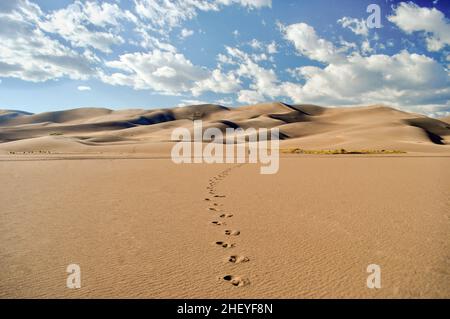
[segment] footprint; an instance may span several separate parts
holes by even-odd
[[[223,278],[223,280],[230,282],[233,286],[240,287],[250,284],[250,282],[248,279],[237,276],[227,275],[226,274]]]
[[[221,241],[217,241],[216,243],[215,241],[215,244],[224,248],[231,248],[235,247],[235,244],[234,243],[230,243]]]
[[[219,221],[212,221],[211,223],[218,226],[225,225],[227,225],[223,222]]]
[[[223,218],[229,218],[233,217],[233,214],[222,214],[218,217]]]
[[[227,261],[231,263],[242,263],[249,262],[250,260],[249,258],[245,256],[232,255],[228,257]]]
[[[216,211],[218,210],[214,207],[209,207],[208,210],[212,211]]]
[[[210,199],[208,198],[204,198],[204,201],[210,201]]]
[[[236,236],[240,235],[240,231],[238,230],[225,230],[225,235],[232,236]]]
[[[214,195],[214,197],[219,198],[224,198],[227,196],[223,195]]]

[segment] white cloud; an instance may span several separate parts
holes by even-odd
[[[270,69],[266,69],[257,64],[248,54],[236,48],[227,47],[227,52],[232,56],[237,58],[239,68],[235,71],[238,76],[248,78],[252,80],[251,88],[259,91],[262,95],[267,94],[265,95],[274,96],[278,94],[272,92],[276,87],[276,83],[278,80],[274,70]]]
[[[368,39],[364,40],[361,44],[361,49],[362,53],[366,54],[371,53],[373,52],[373,48],[372,48]]]
[[[155,77],[164,78],[173,78],[177,76],[177,72],[174,68],[167,66],[163,66],[158,68],[151,74],[154,75]]]
[[[271,7],[272,4],[272,0],[216,0],[217,3],[220,3],[225,5],[238,4],[242,6],[247,7],[251,9],[266,7]]]
[[[265,99],[264,95],[257,91],[253,90],[242,90],[238,92],[238,99],[237,97],[238,102],[249,104],[255,104],[264,101]]]
[[[137,18],[130,11],[126,10],[122,10],[117,4],[113,3],[113,4],[106,2],[99,4],[94,1],[89,1],[81,5],[81,9],[84,11],[85,19],[96,26],[105,27],[109,25],[112,26],[119,27],[121,22],[126,20],[134,22],[137,22]]]
[[[87,86],[79,86],[78,85],[77,90],[82,91],[91,91],[91,87]]]
[[[347,28],[357,35],[368,36],[369,32],[366,22],[364,19],[359,20],[355,18],[345,17],[341,18],[337,22],[342,25],[343,28]]]
[[[349,55],[343,55],[348,49],[344,47],[337,48],[332,43],[318,37],[312,27],[302,24],[295,24],[282,28],[286,38],[293,42],[299,53],[326,64],[323,68],[315,66],[305,66],[287,70],[290,74],[296,78],[303,80],[304,84],[287,82],[278,84],[279,94],[289,96],[294,102],[311,103],[321,103],[327,105],[344,105],[382,103],[412,110],[418,110],[430,105],[448,105],[450,100],[450,79],[448,70],[432,58],[422,55],[409,52],[405,50],[391,56],[379,54],[364,56],[353,50]],[[361,51],[366,54],[373,52],[368,39],[362,42]]]
[[[192,105],[196,105],[209,104],[209,102],[204,101],[200,100],[190,99],[183,99],[182,98],[181,103],[178,104],[177,107],[183,107]]]
[[[388,20],[397,25],[400,29],[409,34],[416,32],[424,32],[426,39],[427,47],[429,51],[438,51],[450,44],[450,24],[443,13],[435,8],[420,7],[411,2],[406,3],[402,1],[394,10],[393,15],[389,16]]]
[[[229,93],[233,92],[239,88],[239,80],[232,74],[224,74],[218,69],[211,71],[203,67],[197,66],[187,59],[183,54],[164,51],[156,49],[147,53],[141,53],[137,52],[121,55],[118,60],[106,62],[106,65],[110,68],[122,71],[109,74],[103,73],[100,78],[105,82],[114,85],[130,86],[136,89],[150,89],[165,94],[180,94],[186,92],[190,92],[197,96],[206,91],[218,93]]]
[[[195,82],[206,78],[208,74],[207,70],[201,67],[194,65],[181,54],[170,52],[165,52],[156,49],[148,53],[135,52],[121,55],[118,60],[114,61],[106,62],[106,65],[111,68],[115,68],[124,72],[120,73],[114,73],[111,75],[103,75],[103,80],[108,83],[115,85],[122,85],[131,86],[137,89],[150,89],[164,93],[175,94],[182,92],[189,91]]]
[[[334,45],[328,41],[318,37],[314,29],[310,26],[304,23],[296,23],[298,24],[293,24],[286,27],[282,27],[283,32],[286,39],[292,42],[299,53],[313,60],[316,60],[322,62],[330,62],[341,58],[340,57]]]
[[[205,79],[196,82],[194,87],[192,90],[193,95],[197,96],[204,92],[225,93],[232,93],[237,91],[240,87],[241,82],[237,76],[231,72],[224,74],[220,69],[214,69]]]
[[[252,59],[256,62],[265,61],[269,59],[267,55],[264,53],[260,53],[262,54],[253,54],[251,55]]]
[[[271,6],[271,0],[213,0],[209,1],[205,0],[179,0],[175,1],[159,0],[135,0],[135,10],[138,16],[149,21],[152,25],[160,30],[166,30],[181,25],[182,22],[195,18],[198,14],[199,11],[218,11],[223,6],[227,6],[235,4],[243,6],[252,9],[256,9]]]
[[[38,25],[45,31],[51,33],[55,33],[59,35],[76,47],[90,47],[107,53],[111,52],[111,47],[115,45],[119,45],[125,42],[123,38],[116,32],[110,28],[105,27],[114,27],[119,28],[119,20],[129,20],[136,21],[136,17],[128,11],[123,11],[115,4],[104,3],[100,5],[95,2],[84,2],[76,1],[62,9],[54,11],[46,16]]]
[[[238,79],[242,78],[249,79],[251,82],[248,89],[241,90],[238,94],[238,102],[253,103],[250,101],[261,101],[267,98],[273,98],[280,95],[279,81],[274,70],[265,68],[256,63],[261,60],[259,55],[251,55],[237,48],[230,47],[226,47],[227,55],[226,59],[232,65],[236,66],[237,68],[229,72],[235,75]]]
[[[183,28],[180,33],[180,37],[184,39],[185,38],[192,36],[194,33],[194,31],[192,30],[188,30],[190,29]]]
[[[336,64],[331,63],[323,69],[318,67],[301,67],[296,70],[305,80],[304,86],[294,85],[288,85],[284,87],[285,93],[295,101],[299,101],[335,105],[383,103],[390,105],[402,107],[408,107],[412,105],[425,105],[438,102],[446,104],[450,97],[450,82],[448,73],[441,65],[431,58],[424,56],[403,51],[393,56],[383,55],[374,55],[367,57],[352,55],[344,62]]]
[[[140,35],[141,39],[142,39],[140,43],[132,43],[138,45],[145,49],[157,49],[171,52],[176,54],[177,50],[172,44],[162,41],[156,37],[151,35],[144,25],[140,25],[134,29],[135,33]]]
[[[325,63],[326,67],[304,66],[286,70],[290,75],[304,82],[303,84],[288,82],[272,82],[278,87],[279,95],[289,96],[294,102],[303,103],[317,103],[327,105],[342,105],[384,103],[411,111],[426,112],[433,115],[442,114],[450,109],[450,80],[449,71],[443,66],[433,59],[424,55],[410,53],[405,50],[391,56],[379,54],[368,56],[361,56],[356,50],[346,57],[344,53],[347,49],[337,48],[331,43],[317,37],[312,27],[298,24],[281,28],[287,39],[293,42],[299,52],[311,58]],[[363,42],[362,50],[369,54],[373,50],[368,42]]]
[[[278,52],[277,49],[277,45],[275,41],[272,41],[271,43],[267,45],[267,52],[270,54],[274,54]]]
[[[14,2],[10,2],[6,7],[3,3],[0,7],[0,43],[2,43],[2,47],[0,51],[0,76],[18,78],[24,80],[36,82],[43,82],[52,79],[57,79],[63,77],[68,77],[74,79],[85,79],[94,74],[96,61],[94,57],[87,51],[82,54],[75,51],[63,45],[56,40],[49,37],[40,29],[38,25],[42,18],[43,14],[38,6],[25,0]]]
[[[262,43],[256,39],[252,39],[249,43],[250,46],[255,50],[262,49]]]
[[[224,99],[219,99],[213,102],[216,104],[222,105],[227,106],[225,105],[230,105],[234,104],[234,102],[232,98],[222,98]]]

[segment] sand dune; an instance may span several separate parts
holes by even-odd
[[[445,117],[438,119],[442,121],[442,122],[449,123],[450,125],[450,116]]]
[[[321,149],[338,148],[391,148],[414,152],[448,152],[450,140],[450,125],[444,121],[406,112],[383,106],[376,106],[341,108],[328,108],[312,105],[291,105],[275,102],[231,108],[211,104],[152,110],[135,109],[114,111],[102,108],[86,108],[37,114],[15,111],[0,111],[0,152],[38,150],[56,152],[70,151],[74,153],[99,152],[98,146],[110,146],[102,151],[115,153],[115,145],[141,145],[140,149],[146,149],[145,145],[158,142],[169,142],[173,128],[182,126],[192,128],[192,120],[199,119],[203,120],[205,128],[214,127],[224,130],[228,127],[252,128],[279,128],[284,140],[280,147],[304,147]],[[60,147],[65,139],[70,147]],[[45,141],[41,146],[38,141]]]

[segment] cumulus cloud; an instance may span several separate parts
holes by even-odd
[[[238,92],[238,99],[237,97],[238,102],[250,104],[255,104],[264,101],[265,99],[264,95],[257,91],[253,90],[242,90]]]
[[[303,41],[299,41],[300,36],[288,37],[294,44],[299,52],[319,61],[326,62],[326,66],[322,68],[315,66],[304,66],[288,71],[293,75],[304,80],[304,84],[292,83],[280,83],[280,90],[294,101],[298,102],[319,103],[334,105],[364,104],[381,103],[409,109],[419,109],[433,104],[448,105],[450,98],[450,79],[448,71],[434,59],[421,54],[411,53],[405,50],[391,56],[379,54],[363,56],[355,52],[347,56],[341,55],[340,59],[329,59],[329,52],[335,53],[336,49],[322,50],[323,45],[319,45],[318,54],[310,42],[308,47]],[[309,34],[316,34],[309,28],[302,26],[300,30],[308,30]],[[322,39],[312,37],[314,43],[323,43]],[[331,44],[324,46],[329,49]],[[299,28],[295,24],[295,29]],[[289,25],[286,30],[290,29]]]
[[[359,20],[355,18],[345,17],[343,17],[337,21],[342,27],[350,29],[352,32],[358,35],[364,36],[368,36],[369,32],[366,22],[364,19]]]
[[[145,49],[157,49],[171,52],[176,53],[177,51],[176,47],[169,43],[165,41],[161,40],[156,37],[151,35],[147,29],[147,27],[143,25],[139,25],[133,30],[136,34],[140,35],[141,39],[142,40],[138,43],[132,42],[134,44],[140,46]]]
[[[7,77],[12,77],[35,82],[40,82],[63,77],[68,77],[74,79],[85,79],[95,73],[95,65],[97,61],[88,51],[81,53],[77,52],[46,35],[38,26],[43,14],[38,6],[25,0],[0,5],[0,41],[2,45],[0,52],[0,76]]]
[[[237,91],[241,86],[241,82],[239,78],[232,72],[225,74],[220,69],[216,69],[209,73],[208,77],[202,80],[196,82],[192,90],[193,96],[198,96],[204,92],[225,93],[233,93]]]
[[[183,107],[193,105],[198,105],[206,104],[210,103],[202,100],[188,99],[182,99],[180,103],[176,106],[179,107]]]
[[[278,52],[277,47],[277,45],[275,41],[272,41],[271,43],[267,45],[267,52],[270,54],[274,54]]]
[[[188,30],[190,29],[183,28],[180,33],[180,37],[184,39],[185,38],[192,36],[194,33],[194,31],[192,30]]]
[[[251,9],[255,8],[270,7],[271,7],[272,3],[272,0],[217,0],[217,4],[218,3],[226,5],[234,4],[238,4],[242,6],[247,7]]]
[[[225,105],[230,105],[234,104],[234,102],[232,98],[226,97],[228,98],[226,98],[219,99],[213,102],[216,104],[223,105],[227,106]]]
[[[238,96],[238,100],[240,102],[262,100],[264,97],[273,98],[280,95],[279,84],[278,78],[274,70],[272,69],[265,68],[258,64],[254,55],[251,55],[237,48],[230,47],[226,47],[228,58],[232,65],[238,67],[230,72],[240,78],[249,79],[251,82],[249,86],[250,90],[241,91]]]
[[[450,24],[443,13],[435,8],[420,7],[411,2],[402,2],[394,9],[394,13],[388,17],[388,20],[397,25],[400,29],[409,34],[416,32],[422,32],[425,36],[427,47],[429,51],[438,51],[450,44]]]
[[[182,22],[195,18],[199,12],[214,11],[218,11],[223,6],[227,6],[235,4],[246,7],[250,9],[254,9],[271,6],[271,0],[214,0],[210,1],[204,0],[178,0],[174,1],[158,0],[135,0],[135,10],[138,16],[150,22],[154,27],[159,29],[164,28],[170,29],[177,26],[181,25]]]
[[[249,43],[250,46],[255,50],[262,49],[262,43],[256,39],[252,39]]]
[[[78,85],[77,90],[82,91],[91,91],[91,87],[87,86],[79,86]]]
[[[102,72],[101,79],[105,82],[114,85],[130,86],[136,89],[150,89],[165,94],[180,94],[186,92],[190,92],[195,95],[199,95],[205,91],[209,91],[217,93],[230,93],[237,89],[240,81],[231,74],[224,74],[218,69],[211,71],[203,67],[195,65],[182,54],[154,49],[156,50],[146,53],[142,53],[138,52],[121,55],[118,60],[110,61],[106,63],[107,67],[120,71],[108,74]]]
[[[406,104],[415,104],[428,103],[427,100],[441,94],[443,100],[448,99],[450,94],[448,73],[441,65],[431,58],[424,56],[403,51],[393,56],[383,55],[374,55],[367,57],[356,55],[350,56],[345,63],[331,64],[324,68],[312,67],[301,67],[298,71],[306,81],[302,88],[292,96],[293,99],[314,100],[321,100],[326,103],[339,104],[369,103],[382,102],[396,105],[400,102]]]
[[[74,46],[79,47],[90,47],[107,53],[111,52],[111,47],[115,45],[119,45],[124,43],[124,39],[116,32],[112,32],[111,29],[106,29],[106,27],[114,27],[119,28],[119,20],[129,20],[136,21],[136,17],[128,11],[122,11],[117,4],[103,3],[100,5],[95,2],[84,2],[76,1],[65,8],[55,11],[47,15],[45,20],[41,21],[39,25],[44,31],[58,34]]]
[[[346,105],[383,103],[411,111],[426,112],[431,115],[442,115],[449,109],[450,91],[450,80],[448,71],[435,60],[424,55],[412,53],[405,50],[391,56],[380,54],[365,56],[354,50],[345,56],[346,50],[318,37],[313,28],[303,24],[296,24],[282,28],[286,38],[293,43],[299,53],[317,61],[324,63],[325,67],[311,66],[301,66],[286,70],[290,75],[297,79],[297,82],[281,81],[272,69],[265,68],[258,64],[254,57],[238,48],[226,47],[227,55],[221,55],[220,60],[237,68],[232,71],[240,78],[246,78],[250,80],[249,87],[241,89],[237,96],[237,101],[243,103],[255,103],[279,97],[287,97],[296,103],[315,103],[327,105]],[[368,42],[362,46],[368,54],[373,50]]]
[[[322,62],[330,62],[341,58],[340,57],[333,43],[321,38],[319,38],[314,29],[314,28],[304,23],[298,23],[296,24],[292,24],[286,27],[282,26],[285,38],[293,43],[298,52],[302,55],[314,60]]]
[[[187,59],[182,54],[170,52],[166,52],[156,49],[148,53],[135,52],[121,55],[118,60],[106,62],[107,67],[118,69],[123,72],[114,73],[110,75],[103,75],[102,78],[105,82],[115,85],[125,85],[134,87],[136,89],[150,89],[161,92],[172,94],[189,91],[195,82],[206,78],[208,73],[206,69],[194,65]]]

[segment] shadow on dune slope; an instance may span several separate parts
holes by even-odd
[[[0,111],[0,150],[16,150],[15,141],[45,137],[58,139],[59,146],[65,138],[85,144],[93,147],[110,143],[135,143],[166,142],[171,140],[171,132],[176,127],[185,127],[192,130],[192,120],[203,120],[203,128],[216,127],[223,131],[227,128],[268,128],[280,128],[280,139],[288,141],[293,145],[323,148],[351,146],[377,147],[391,147],[398,145],[402,148],[418,149],[426,145],[428,150],[432,145],[447,149],[450,138],[450,125],[443,121],[382,106],[330,108],[307,104],[288,105],[284,103],[274,102],[230,108],[213,104],[196,105],[166,109],[143,110],[145,109],[113,110],[102,108],[85,108],[36,114],[18,111]]]

